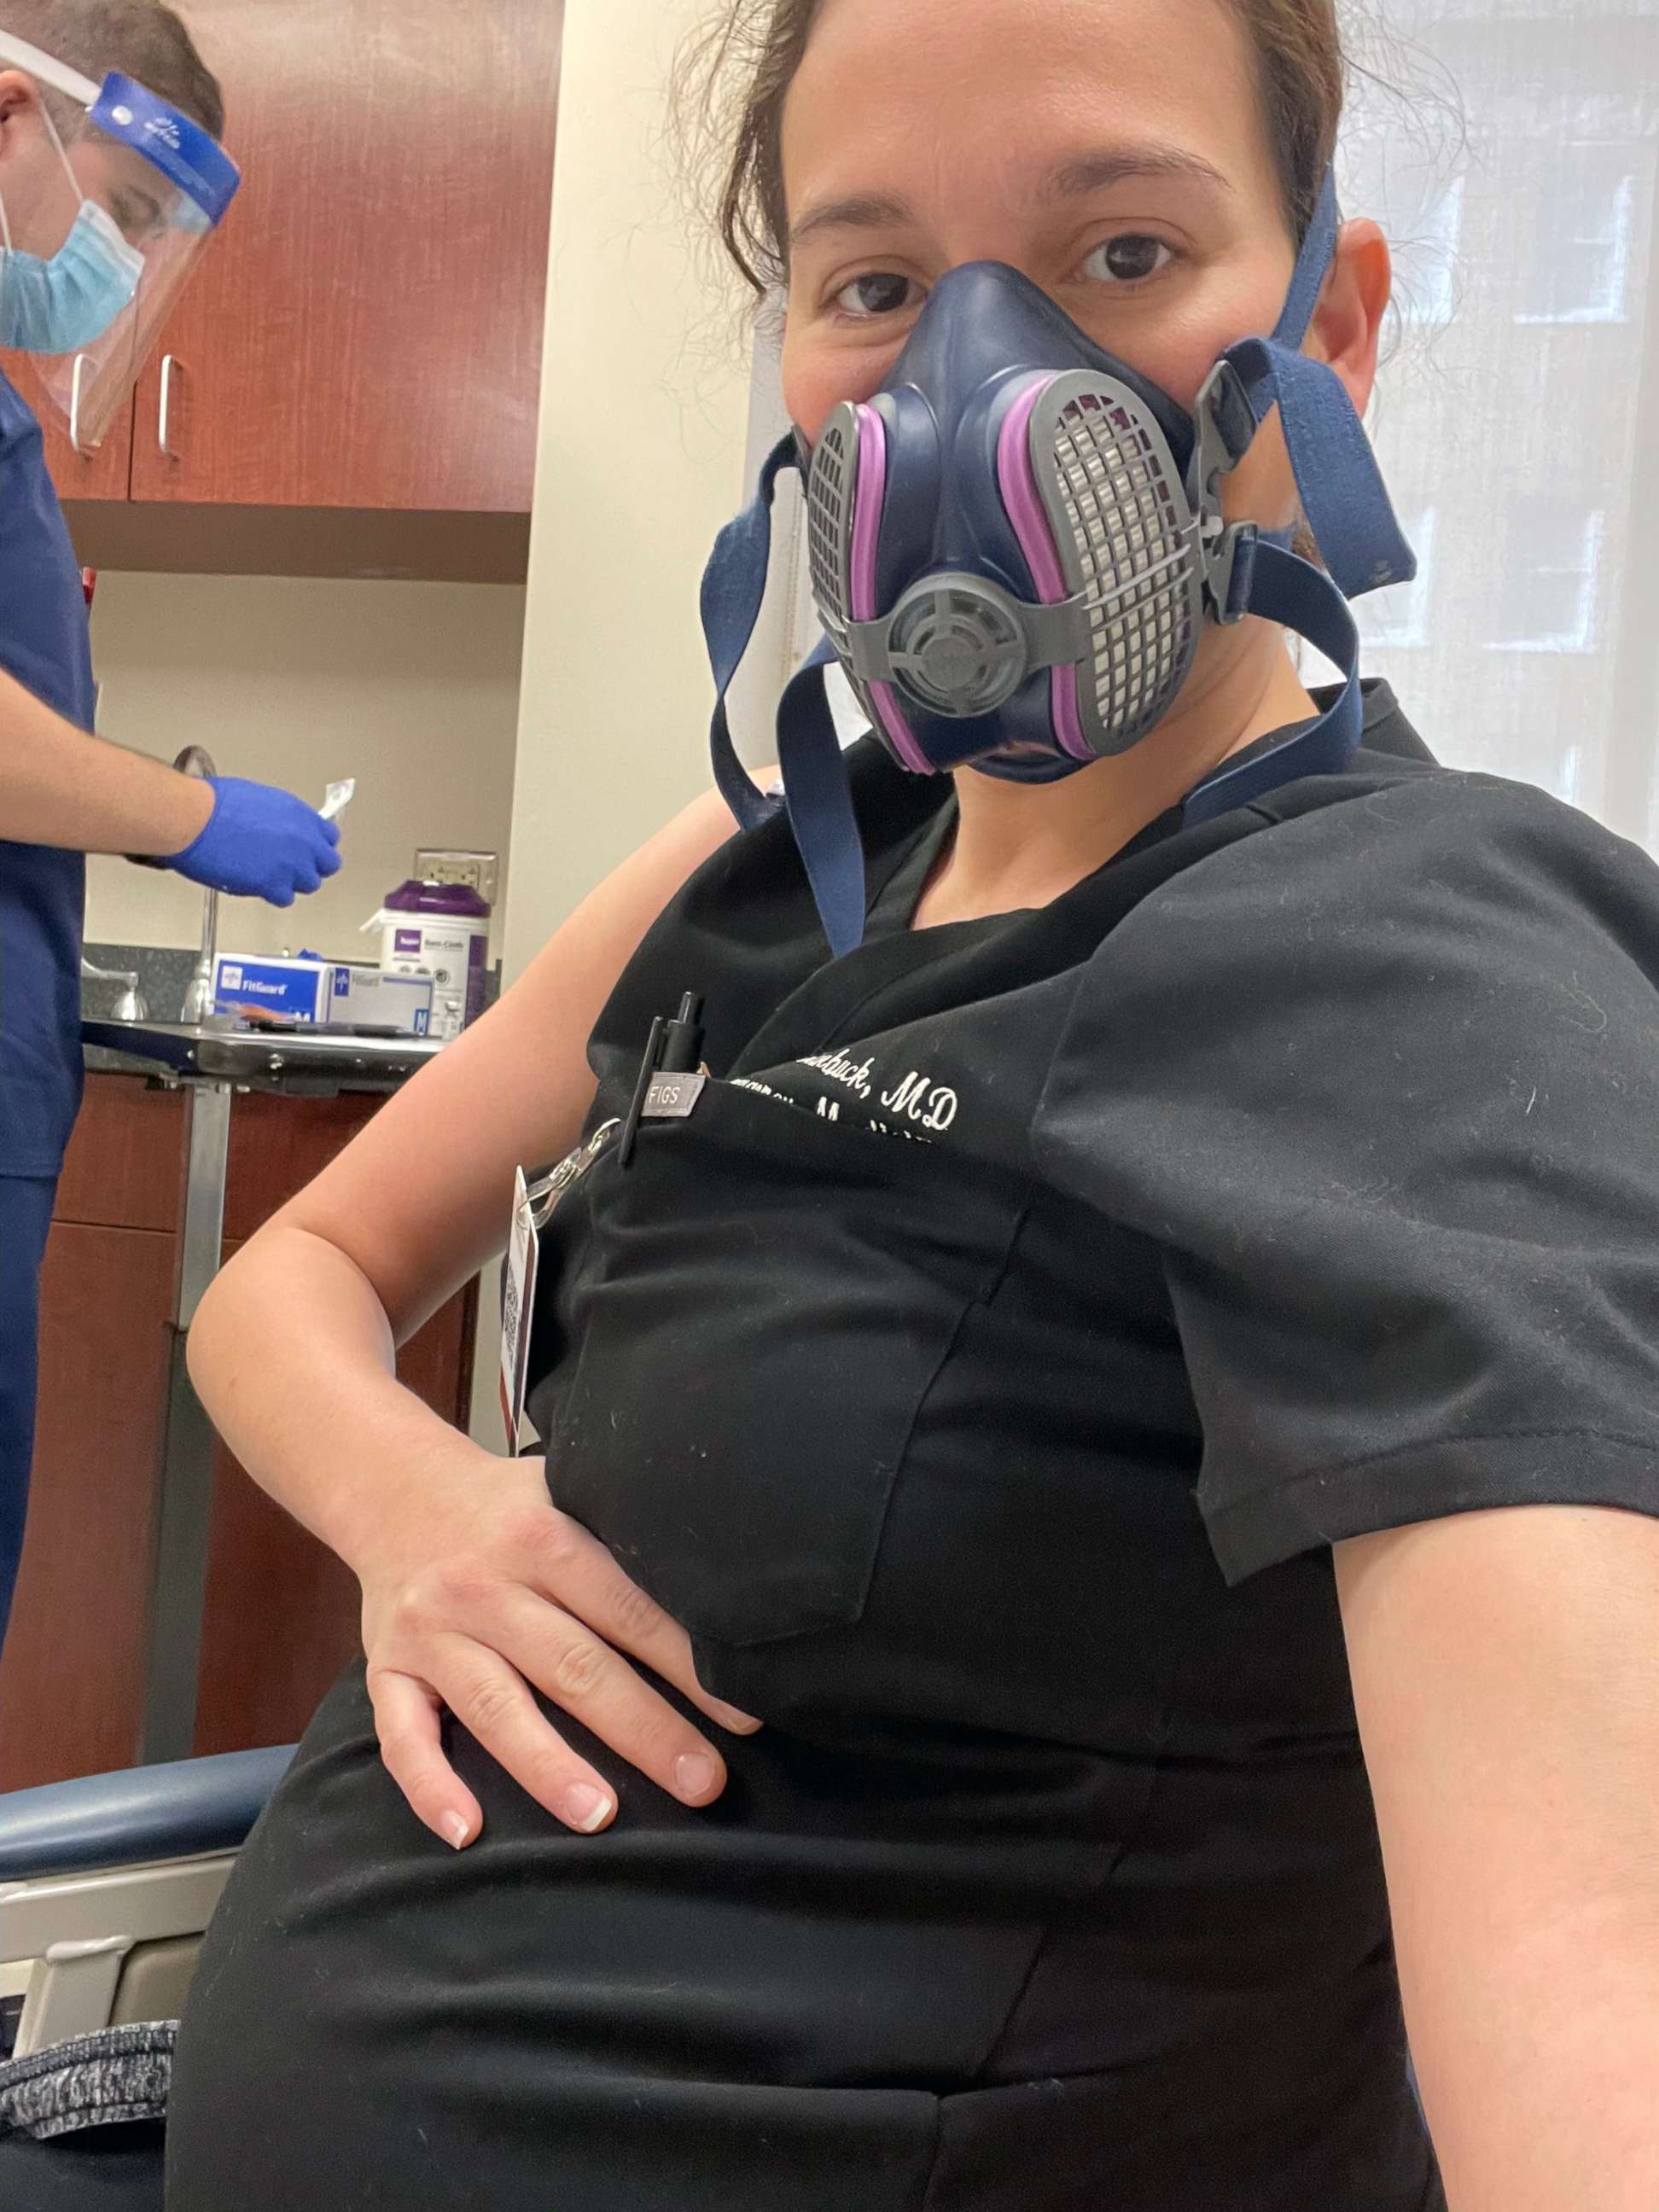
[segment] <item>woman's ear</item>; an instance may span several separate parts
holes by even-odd
[[[1312,320],[1308,351],[1329,363],[1346,388],[1357,412],[1364,416],[1375,381],[1382,323],[1392,295],[1392,263],[1387,242],[1378,225],[1369,220],[1355,220],[1342,225],[1335,256]]]

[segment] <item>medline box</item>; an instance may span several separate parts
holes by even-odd
[[[377,968],[298,957],[221,955],[216,972],[215,1006],[218,1012],[236,1015],[260,1013],[297,1023],[337,1026],[378,1025],[418,1036],[428,1034],[434,986],[430,976],[385,975]]]
[[[331,1024],[394,1026],[405,1034],[423,1036],[429,1033],[434,986],[432,976],[387,973],[368,964],[337,963],[333,967],[331,1000],[322,1020]]]

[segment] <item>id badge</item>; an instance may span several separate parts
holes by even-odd
[[[500,1365],[500,1397],[508,1453],[515,1455],[520,1448],[531,1328],[539,1250],[538,1231],[525,1172],[521,1167],[515,1170],[512,1224],[503,1272],[502,1326]]]
[[[563,1194],[615,1144],[623,1124],[613,1117],[550,1170],[530,1184],[521,1166],[515,1170],[512,1224],[503,1267],[501,1340],[499,1374],[499,1395],[508,1452],[516,1455],[524,1440],[523,1420],[539,1250],[539,1236]]]

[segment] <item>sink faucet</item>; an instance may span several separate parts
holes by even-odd
[[[141,1023],[148,1018],[147,1003],[138,988],[139,978],[137,972],[106,970],[94,964],[82,953],[80,968],[82,980],[118,984],[124,986],[113,1006],[111,1018],[117,1022]]]
[[[214,1012],[218,899],[218,893],[210,887],[204,894],[201,945],[197,966],[182,1008],[180,1020],[186,1024],[205,1022]],[[210,777],[217,772],[210,754],[199,744],[185,747],[173,763],[178,772]]]

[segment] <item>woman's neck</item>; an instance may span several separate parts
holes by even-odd
[[[1302,684],[1275,628],[1253,622],[1239,627],[1237,647],[1220,665],[1191,680],[1173,712],[1151,737],[1124,755],[1100,761],[1054,784],[1029,785],[1001,781],[966,768],[954,775],[959,810],[957,830],[922,894],[912,926],[922,927],[1047,904],[1100,867],[1230,757],[1263,736],[1317,714],[1318,709]]]

